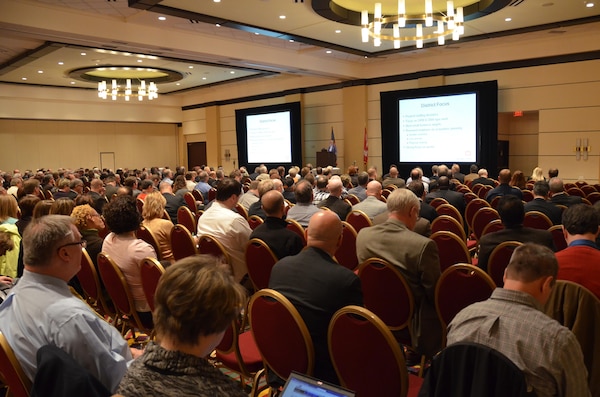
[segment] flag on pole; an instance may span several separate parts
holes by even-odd
[[[328,153],[329,152],[337,154],[337,150],[334,133],[333,126],[331,129],[331,133],[330,144],[328,149]]]
[[[363,158],[363,162],[365,166],[368,164],[368,141],[367,130],[365,126],[364,135],[364,139]]]

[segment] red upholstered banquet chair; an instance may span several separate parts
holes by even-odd
[[[565,239],[562,227],[562,225],[555,225],[548,229],[551,233],[553,238],[554,245],[557,252],[558,251],[565,249],[568,245]]]
[[[523,243],[516,241],[507,241],[498,245],[491,253],[488,262],[488,267],[487,272],[498,287],[503,287],[503,278],[504,272],[509,262],[515,248],[523,244]]]
[[[430,201],[432,202],[428,203],[435,208],[442,204],[449,204],[447,200],[441,197],[437,197]]]
[[[447,215],[452,217],[456,219],[459,223],[459,224],[464,225],[463,217],[462,216],[458,210],[453,205],[449,204],[441,204],[436,207],[437,214],[442,215]]]
[[[231,259],[229,254],[225,248],[215,237],[208,234],[205,234],[198,236],[198,253],[211,255],[223,259],[224,263],[231,264]]]
[[[20,397],[29,397],[31,388],[31,383],[25,374],[12,349],[3,334],[0,331],[0,378],[7,388],[7,396]]]
[[[304,246],[306,246],[306,240],[305,229],[295,220],[291,219],[287,219],[286,221],[287,223],[286,228],[298,234],[302,239]]]
[[[189,210],[194,214],[196,214],[198,210],[196,203],[196,200],[191,192],[186,192],[183,196],[186,205]]]
[[[490,207],[488,202],[480,198],[476,198],[467,203],[465,210],[465,220],[470,231],[472,232],[473,226],[472,221],[475,214],[480,208],[486,207]]]
[[[245,254],[246,262],[249,276],[256,291],[257,290],[267,288],[269,281],[272,269],[278,259],[267,244],[263,241],[257,238],[253,238],[248,243],[246,247]]]
[[[179,260],[192,255],[196,255],[198,253],[195,242],[189,230],[185,226],[177,224],[179,225],[175,225],[171,231],[171,244],[172,250],[175,260]]]
[[[113,306],[108,304],[104,298],[97,270],[85,248],[82,248],[81,267],[77,275],[77,277],[84,292],[84,298],[89,305],[102,316],[105,317],[115,318],[115,311]]]
[[[342,233],[342,240],[341,244],[336,251],[334,255],[339,264],[351,270],[355,270],[359,263],[356,251],[356,241],[357,233],[353,227],[347,222],[343,221],[342,224],[343,228]]]
[[[141,263],[140,270],[143,291],[147,301],[152,311],[154,311],[154,299],[157,286],[160,279],[165,271],[165,270],[159,261],[153,258],[148,257],[143,259]]]
[[[186,227],[189,231],[194,232],[197,230],[197,226],[196,217],[194,213],[186,206],[180,206],[177,212],[177,223]]]
[[[330,323],[328,333],[328,341],[330,354],[334,367],[343,386],[356,392],[356,397],[383,396],[416,396],[422,384],[423,379],[408,373],[402,350],[386,325],[377,315],[367,309],[357,306],[347,306],[335,312]]]
[[[454,233],[447,231],[439,231],[432,234],[430,237],[437,245],[439,253],[440,265],[440,269],[442,272],[451,266],[460,263],[466,263],[471,264],[471,257],[467,248],[463,240]]]
[[[364,227],[368,227],[372,226],[372,222],[366,213],[362,211],[358,210],[353,210],[346,216],[346,222],[353,226],[357,233]]]
[[[478,210],[475,214],[473,218],[473,233],[477,241],[481,238],[483,230],[489,223],[497,219],[501,219],[498,213],[495,209],[488,207],[483,207]]]
[[[247,218],[247,220],[249,225],[252,230],[256,229],[257,227],[261,225],[264,221],[263,219],[256,215],[252,215]]]
[[[156,237],[154,235],[150,229],[140,225],[136,232],[136,236],[140,239],[144,241],[152,246],[156,254],[159,261],[162,260],[162,253]]]
[[[553,226],[552,221],[548,217],[548,216],[541,212],[537,211],[529,211],[525,213],[525,217],[523,222],[523,226],[543,230],[547,230]]]

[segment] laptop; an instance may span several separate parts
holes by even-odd
[[[297,372],[292,372],[289,377],[280,395],[282,397],[354,397],[355,393],[342,387],[331,384]]]

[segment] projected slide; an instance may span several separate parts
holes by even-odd
[[[246,116],[247,140],[248,163],[288,163],[292,162],[290,111],[283,111],[274,113],[251,115]]]
[[[399,100],[399,162],[413,162],[417,163],[436,162],[476,162],[477,154],[477,116],[476,93],[466,93],[464,94]]]

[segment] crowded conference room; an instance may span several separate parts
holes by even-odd
[[[523,396],[600,397],[600,117],[600,7],[591,0],[107,0],[0,0],[0,296],[0,396],[402,396]]]

